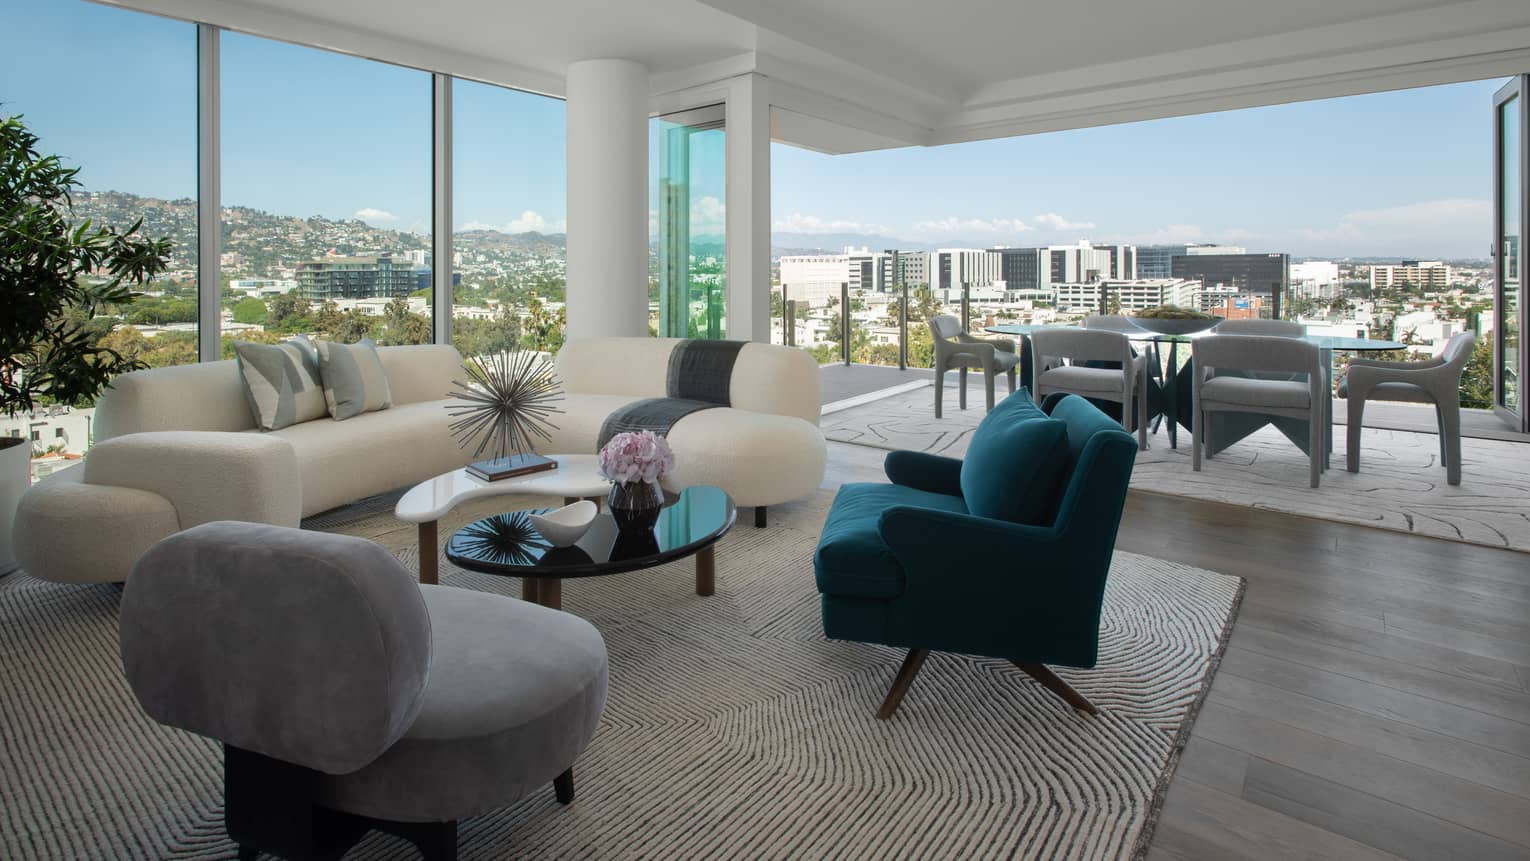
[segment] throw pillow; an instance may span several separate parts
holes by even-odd
[[[996,410],[988,417],[1002,420],[982,422],[973,435],[960,471],[960,484],[964,501],[971,514],[1023,524],[1043,525],[1054,506],[1054,498],[1068,460],[1066,424],[1060,420],[1042,417],[1027,417],[1019,410],[1000,412]]]
[[[367,412],[385,409],[391,406],[391,396],[386,375],[372,339],[364,339],[357,343],[348,345],[327,341],[317,341],[321,380],[329,414],[336,420],[344,420]]]
[[[236,361],[255,423],[261,430],[270,431],[323,416],[328,412],[319,378],[318,364],[310,343],[295,339],[284,344],[269,345],[238,341],[234,343]]]

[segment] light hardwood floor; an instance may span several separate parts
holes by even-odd
[[[1150,861],[1191,858],[1311,858],[1530,859],[1530,555],[1162,495],[1132,492],[1118,540],[1118,548],[1246,577],[1248,589],[1226,654],[1173,781],[1156,830]],[[880,479],[883,451],[830,443],[829,483]]]

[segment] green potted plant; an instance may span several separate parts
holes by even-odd
[[[101,330],[89,324],[98,309],[121,307],[134,299],[133,288],[152,279],[169,265],[170,240],[140,237],[141,220],[124,231],[74,219],[72,195],[80,186],[77,168],[65,167],[56,156],[40,154],[37,136],[27,129],[20,116],[0,116],[0,309],[0,412],[10,419],[29,414],[40,404],[76,406],[94,401],[115,375],[143,366],[98,343]],[[24,432],[20,438],[0,438],[0,573],[15,568],[12,528],[17,503],[30,482],[31,439]]]

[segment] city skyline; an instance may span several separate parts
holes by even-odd
[[[1222,242],[1305,257],[1481,258],[1491,238],[1489,105],[1496,80],[1468,83],[945,146],[828,156],[777,143],[772,145],[773,230],[789,237],[865,236],[907,245],[1047,245],[1089,240],[1138,244]],[[430,77],[424,72],[229,32],[223,38],[223,203],[285,215],[360,219],[376,227],[427,233],[430,223]],[[189,24],[77,1],[0,0],[16,46],[0,58],[0,78],[15,88],[0,94],[0,110],[25,114],[47,149],[82,167],[85,187],[173,199],[195,196],[195,28]],[[455,228],[556,233],[566,229],[564,111],[560,100],[468,82],[456,83]],[[124,98],[99,84],[108,74],[131,81],[141,99]],[[66,32],[73,50],[62,58],[50,46]]]

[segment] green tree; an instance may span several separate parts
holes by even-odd
[[[1460,403],[1463,407],[1483,409],[1493,408],[1494,352],[1491,338],[1484,338],[1480,336],[1463,371],[1460,390]]]
[[[407,300],[395,297],[386,307],[384,313],[384,326],[378,338],[379,344],[394,345],[430,343],[433,335],[430,320],[425,316],[411,312]]]
[[[235,322],[246,324],[260,325],[265,323],[267,319],[267,307],[265,302],[255,297],[247,297],[236,302],[232,309],[232,316]]]
[[[0,414],[12,415],[31,411],[39,399],[75,405],[93,400],[115,375],[142,365],[99,342],[100,328],[86,324],[100,308],[129,306],[137,295],[133,288],[146,284],[167,268],[172,247],[167,239],[150,239],[139,235],[142,218],[123,231],[85,221],[72,224],[72,193],[79,189],[78,168],[65,168],[56,156],[44,156],[36,149],[40,139],[26,128],[20,116],[0,117],[0,309]]]

